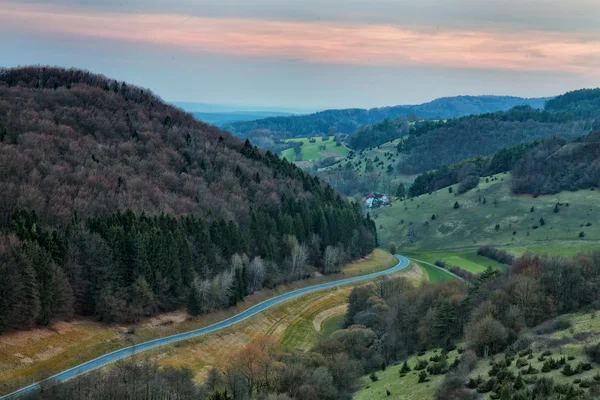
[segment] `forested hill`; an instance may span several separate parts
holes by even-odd
[[[470,116],[446,121],[427,121],[419,122],[410,130],[408,139],[400,145],[399,150],[405,153],[398,165],[398,171],[405,173],[420,173],[458,162],[462,160],[480,155],[485,156],[491,155],[502,148],[537,140],[541,140],[556,136],[568,140],[581,136],[600,128],[600,103],[596,106],[594,102],[585,97],[577,100],[578,92],[565,95],[567,99],[563,101],[563,96],[549,102],[545,110],[537,110],[522,105],[507,111]],[[596,92],[584,90],[582,92]]]
[[[103,320],[129,321],[186,305],[193,315],[234,304],[254,290],[310,275],[313,266],[325,273],[333,272],[346,260],[368,254],[376,244],[374,222],[362,216],[358,207],[341,198],[328,185],[268,152],[264,152],[161,101],[147,90],[79,70],[31,67],[0,71],[0,285],[0,329],[29,327],[78,314],[96,316]]]
[[[328,110],[309,115],[267,118],[254,121],[238,122],[224,125],[223,127],[239,137],[246,137],[255,130],[268,130],[275,134],[285,134],[292,137],[314,135],[331,132],[344,133],[350,134],[359,128],[376,123],[387,118],[394,119],[403,116],[414,115],[421,119],[444,119],[507,110],[518,105],[529,105],[533,108],[543,108],[547,98],[535,98],[529,99],[505,96],[456,96],[436,99],[430,102],[418,105],[406,105],[368,109],[354,109]]]

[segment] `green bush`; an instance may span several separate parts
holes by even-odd
[[[417,363],[413,370],[418,371],[423,370],[428,367],[428,362],[427,360],[417,359]]]

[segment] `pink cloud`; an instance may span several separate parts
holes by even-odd
[[[333,63],[371,65],[406,65],[534,71],[554,71],[598,74],[600,68],[596,62],[586,65],[582,60],[596,60],[600,46],[600,40],[572,34],[542,32],[454,31],[442,30],[431,31],[408,29],[396,26],[371,24],[355,25],[327,22],[291,22],[238,19],[190,17],[181,15],[94,13],[80,9],[68,9],[46,6],[29,6],[12,3],[0,7],[0,25],[13,32],[31,32],[47,35],[66,35],[174,47],[185,51],[306,61],[313,63]]]

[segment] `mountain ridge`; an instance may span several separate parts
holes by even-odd
[[[422,119],[444,119],[483,113],[507,110],[518,105],[529,105],[533,108],[543,108],[546,101],[552,98],[524,98],[512,96],[502,96],[488,95],[478,96],[465,95],[459,96],[438,98],[426,103],[415,105],[405,105],[389,106],[367,109],[356,108],[324,110],[313,114],[285,117],[272,117],[259,120],[224,124],[223,127],[235,136],[246,137],[255,130],[270,130],[274,133],[285,134],[289,137],[316,135],[324,133],[352,133],[358,128],[378,122],[388,118],[392,119],[413,114]]]

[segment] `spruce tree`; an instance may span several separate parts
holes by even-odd
[[[199,291],[195,284],[192,284],[189,291],[187,309],[188,313],[193,316],[197,316],[201,314],[203,310],[202,309],[202,299]]]

